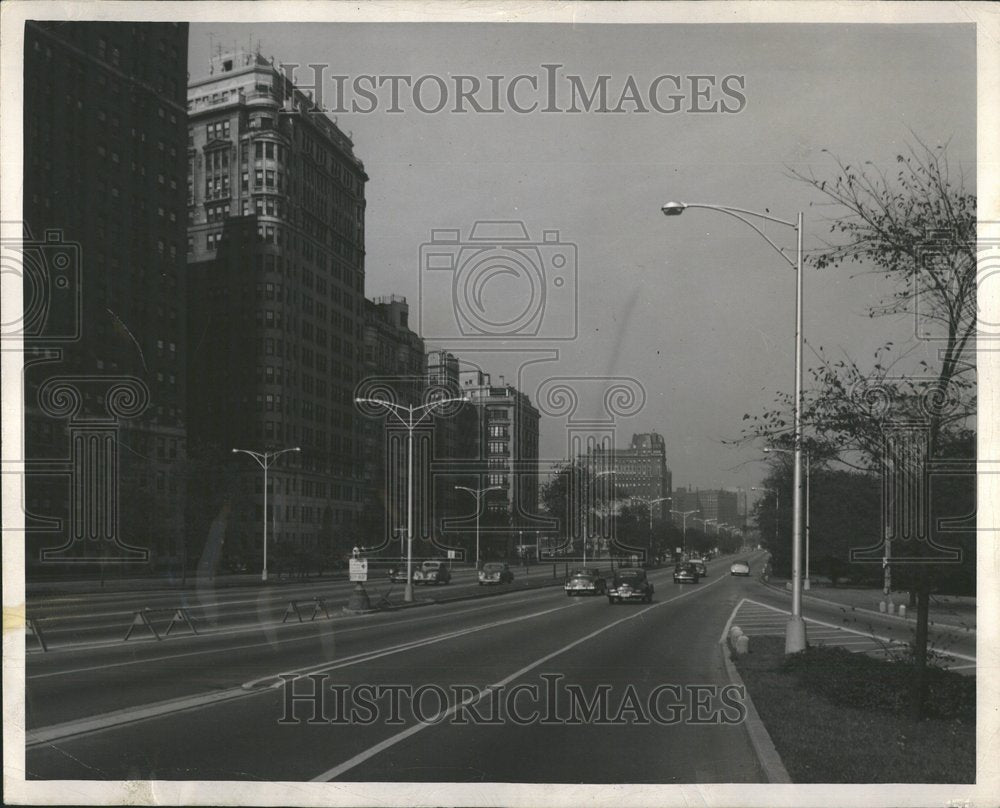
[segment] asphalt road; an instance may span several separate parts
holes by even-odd
[[[128,612],[118,600],[78,602],[77,615],[96,639],[27,657],[27,778],[62,779],[143,779],[641,783],[760,782],[764,780],[741,720],[740,697],[729,690],[718,642],[733,609],[746,597],[787,607],[787,600],[753,579],[728,576],[729,557],[709,563],[710,575],[697,585],[673,585],[669,569],[650,573],[657,590],[652,604],[609,605],[604,597],[566,597],[559,587],[512,590],[501,596],[427,605],[410,609],[281,625],[273,619],[289,595],[270,588],[222,594],[220,604],[200,604],[225,616],[212,631],[155,641],[107,643],[96,628],[108,613]],[[475,583],[460,580],[439,591],[479,593]]]

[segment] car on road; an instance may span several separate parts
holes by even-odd
[[[624,601],[637,600],[651,602],[654,590],[652,583],[648,580],[645,570],[638,568],[626,568],[617,570],[607,591],[609,604],[620,603]]]
[[[391,565],[388,570],[388,576],[390,581],[396,583],[405,583],[407,579],[407,566],[405,562],[402,562]]]
[[[689,563],[693,564],[697,571],[699,577],[707,577],[708,573],[706,564],[704,560],[698,559],[694,559]]]
[[[445,562],[433,560],[426,560],[418,568],[414,570],[414,584],[446,584],[450,582],[451,578],[451,573]]]
[[[598,569],[592,568],[579,568],[570,572],[564,584],[564,590],[568,596],[584,594],[604,595],[607,589],[605,579]]]
[[[500,584],[509,583],[513,583],[513,574],[506,562],[491,562],[484,565],[478,574],[478,579],[479,585]]]
[[[700,577],[697,568],[693,562],[688,561],[678,564],[675,568],[673,575],[673,579],[674,583],[699,583]]]
[[[731,564],[730,571],[731,576],[750,576],[750,567],[748,562],[744,561],[738,561]]]

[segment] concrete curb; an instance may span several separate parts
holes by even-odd
[[[724,640],[718,644],[730,682],[743,688],[745,696],[746,718],[744,722],[754,751],[769,783],[780,784],[790,784],[792,781],[777,751],[769,734],[754,705],[749,691],[731,658],[728,640]]]
[[[906,623],[911,623],[915,622],[915,616],[900,617],[899,615],[885,613],[875,610],[843,603],[810,595],[803,594],[801,599],[834,606],[843,609],[865,613],[884,618],[892,619]],[[975,634],[977,629],[959,625],[939,622],[930,619],[929,626]],[[784,588],[758,578],[761,584],[777,592],[790,595],[789,591]]]

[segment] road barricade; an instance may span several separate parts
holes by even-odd
[[[25,624],[26,634],[26,652],[28,649],[27,640],[31,638],[35,639],[39,647],[42,652],[48,652],[48,647],[40,627],[34,619],[30,618],[26,618]]]
[[[187,626],[195,636],[198,632],[186,608],[182,607],[159,609],[152,609],[146,607],[135,612],[133,619],[124,637],[123,642],[128,640],[136,629],[147,629],[154,638],[158,641],[169,635],[174,628],[179,625]],[[153,624],[152,617],[157,614],[167,614],[171,614],[171,618],[162,636]]]
[[[312,611],[309,617],[309,622],[313,622],[321,611],[329,618],[331,617],[323,599],[316,597],[310,600],[306,601],[289,600],[281,623],[286,622],[290,616],[295,616],[299,623],[304,623],[301,606],[312,607]]]

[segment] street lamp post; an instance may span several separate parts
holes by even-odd
[[[583,552],[582,564],[586,565],[587,535],[586,525],[584,525]],[[604,476],[616,474],[617,470],[606,470],[599,472],[593,476],[593,480],[597,480]]]
[[[407,449],[408,460],[407,525],[407,570],[404,601],[413,602],[412,564],[413,536],[413,430],[433,413],[434,409],[447,404],[468,401],[466,397],[439,399],[420,406],[400,405],[383,399],[359,397],[354,402],[361,404],[368,404],[381,407],[394,416],[406,428],[408,436]]]
[[[476,569],[478,570],[480,566],[480,525],[481,499],[485,493],[495,490],[502,490],[501,486],[493,486],[477,489],[464,486],[455,486],[455,490],[463,490],[471,494],[475,498],[476,506]]]
[[[261,579],[262,583],[266,583],[268,579],[267,556],[267,542],[268,532],[267,527],[268,505],[268,470],[275,460],[287,452],[300,452],[300,447],[290,447],[274,452],[258,452],[245,449],[233,448],[231,452],[247,454],[257,462],[264,471],[264,485],[263,498],[264,502],[263,523],[263,559]]]
[[[811,587],[810,576],[810,504],[810,494],[811,454],[807,448],[804,452],[805,464],[805,490],[804,561],[804,569],[803,588],[808,591]],[[776,452],[785,453],[792,453],[788,450],[776,447],[768,447],[762,450],[766,453]]]
[[[751,487],[751,490],[758,491],[762,491],[775,494],[775,541],[777,542],[779,538],[778,521],[779,517],[780,497],[779,489],[774,489],[763,487]]]
[[[653,510],[652,506],[658,503],[666,501],[672,501],[673,497],[664,497],[652,499],[637,497],[630,497],[630,499],[647,504],[648,509],[649,525],[649,542],[651,555],[653,552],[653,539],[652,535],[653,525]],[[655,563],[653,559],[649,560]]]
[[[671,509],[671,514],[676,514],[682,516],[682,554],[686,549],[686,521],[688,516],[700,512],[700,510],[696,509],[682,512],[682,511]]]
[[[799,211],[794,222],[774,217],[769,214],[727,206],[697,203],[668,202],[660,208],[665,216],[679,216],[688,208],[701,208],[717,211],[737,219],[760,235],[796,272],[796,293],[794,415],[793,424],[794,442],[792,561],[792,615],[786,625],[785,642],[785,653],[789,654],[804,650],[806,646],[806,629],[802,614],[802,578],[801,574],[802,536],[802,456],[801,433],[803,328],[803,213]],[[771,222],[793,229],[796,234],[796,257],[793,261],[763,230],[748,217]]]

